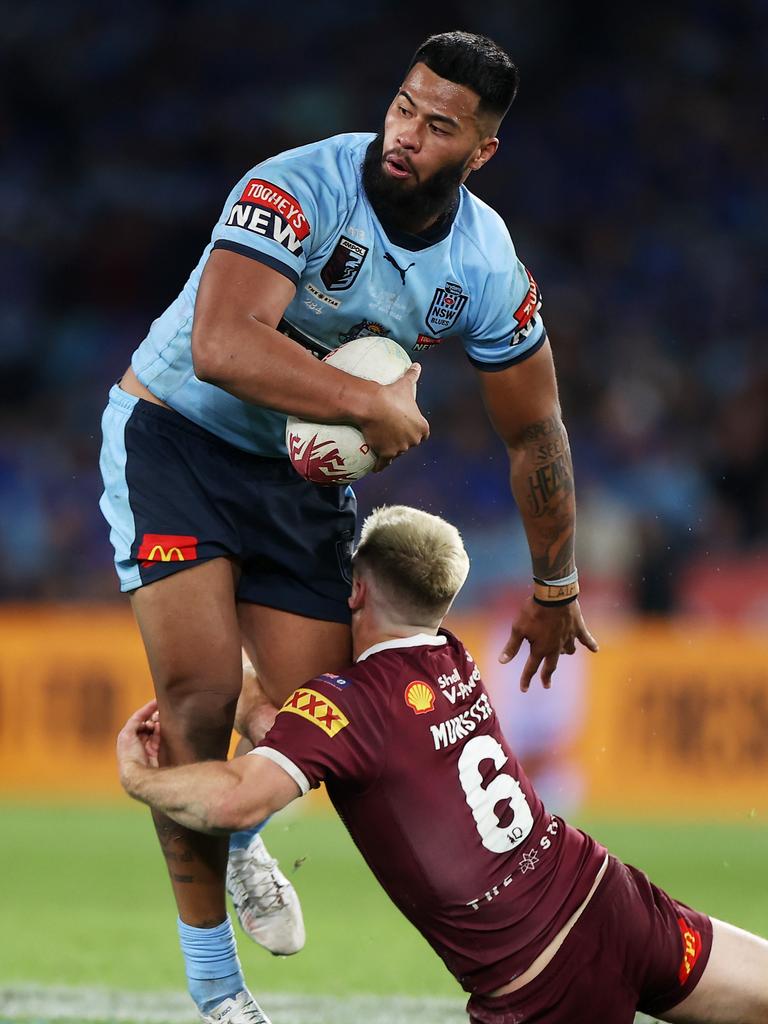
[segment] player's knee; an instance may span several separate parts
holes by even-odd
[[[168,688],[161,699],[161,736],[163,748],[172,761],[225,758],[228,750],[237,700],[237,693],[207,689],[202,684],[198,687],[182,686]]]

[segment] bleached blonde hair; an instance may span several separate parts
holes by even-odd
[[[353,560],[354,570],[369,569],[392,601],[434,618],[442,618],[466,579],[469,569],[469,560],[460,534],[456,527],[439,517],[408,506],[396,505],[379,507],[365,519]]]

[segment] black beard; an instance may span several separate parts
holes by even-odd
[[[412,184],[393,178],[382,168],[384,134],[380,132],[367,149],[363,165],[362,178],[366,194],[378,217],[384,224],[399,230],[414,234],[431,226],[451,211],[456,205],[459,187],[465,170],[464,161],[445,166],[422,183]]]

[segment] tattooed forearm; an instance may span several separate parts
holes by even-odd
[[[551,436],[556,433],[561,426],[559,418],[553,416],[537,422],[526,425],[520,432],[520,440],[515,447],[519,447],[546,440],[550,440]]]
[[[512,489],[522,515],[531,550],[534,576],[544,579],[556,579],[568,574],[574,567],[573,551],[575,511],[573,471],[567,434],[558,416],[527,425],[521,432],[519,441],[510,448]]]
[[[550,512],[551,504],[558,494],[572,489],[572,472],[569,459],[561,455],[536,468],[534,472],[529,475],[527,481],[528,494],[527,499],[528,508],[535,518]]]
[[[562,438],[558,438],[554,440],[551,440],[544,444],[537,444],[535,452],[535,458],[538,463],[544,463],[559,456],[568,454],[568,448],[567,441]]]

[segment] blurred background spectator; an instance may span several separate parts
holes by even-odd
[[[768,7],[765,0],[652,0],[627,12],[622,5],[451,0],[439,4],[299,2],[289,9],[239,0],[97,4],[83,0],[32,0],[3,12],[0,58],[0,389],[0,600],[118,599],[106,529],[98,510],[99,418],[107,393],[155,316],[173,299],[199,257],[230,188],[251,165],[275,152],[341,131],[375,130],[415,46],[430,32],[460,27],[489,34],[508,49],[522,70],[522,90],[503,128],[500,154],[469,186],[504,215],[520,254],[540,284],[575,461],[579,503],[579,564],[606,612],[701,610],[701,591],[749,565],[763,591],[759,614],[768,619],[768,358],[765,242],[768,210],[764,154],[768,57]],[[530,564],[507,483],[506,455],[482,415],[471,370],[458,343],[424,356],[420,401],[433,426],[430,442],[357,488],[363,510],[381,501],[407,501],[447,515],[465,531],[474,566],[465,604],[528,581]]]

